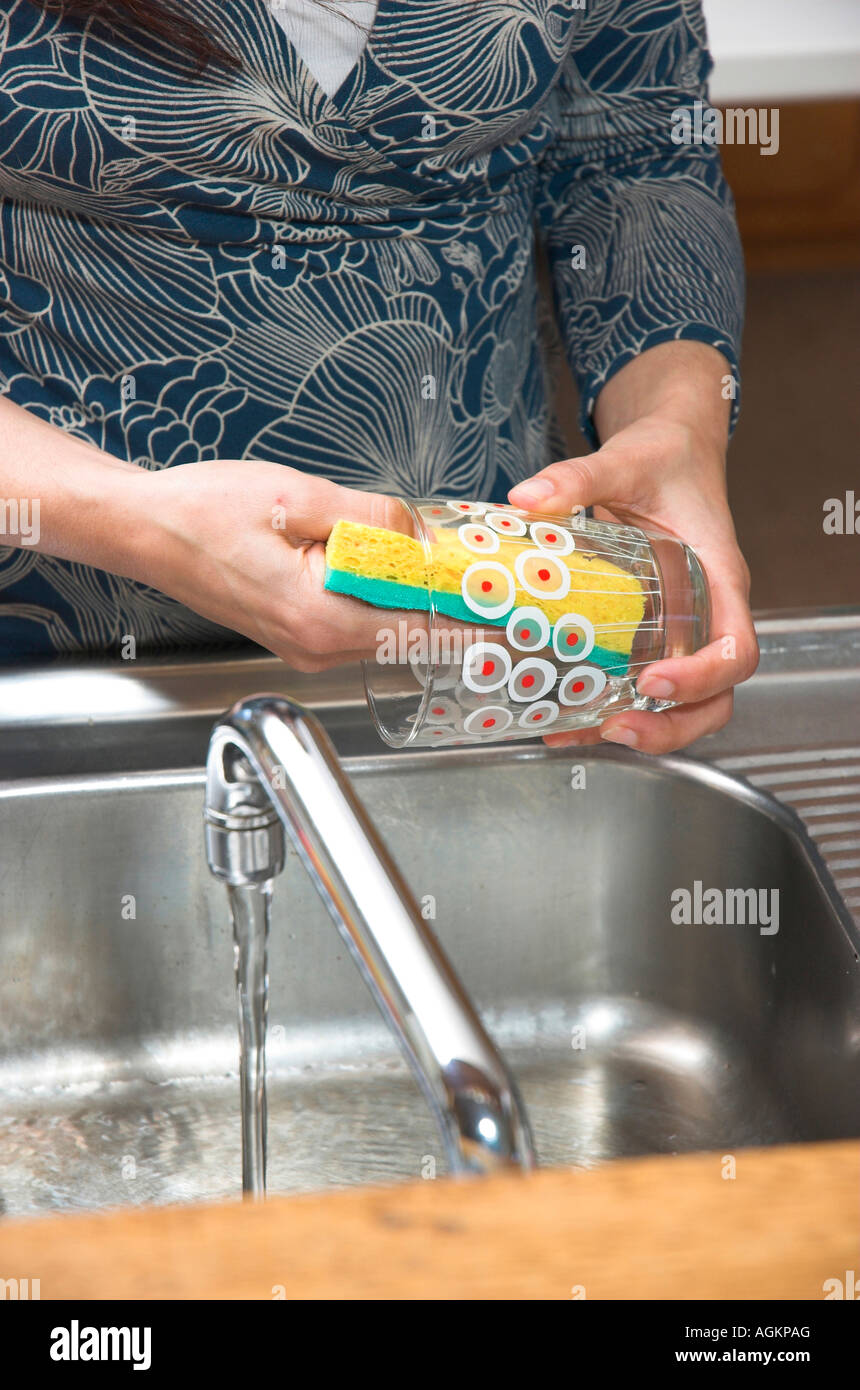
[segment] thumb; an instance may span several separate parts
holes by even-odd
[[[545,512],[565,513],[577,507],[585,507],[597,504],[609,505],[614,501],[630,497],[635,491],[636,461],[631,451],[608,443],[590,455],[564,460],[554,463],[511,489],[508,498],[513,505]]]
[[[290,469],[285,469],[291,476],[284,489],[283,504],[286,514],[286,529],[294,538],[309,541],[325,541],[337,520],[345,520],[411,534],[412,526],[408,513],[397,497],[345,487],[323,478]]]

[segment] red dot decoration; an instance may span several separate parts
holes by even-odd
[[[540,522],[532,522],[529,529],[533,540],[540,550],[552,550],[560,554],[569,554],[575,547],[574,538],[569,532],[560,527],[556,527]]]
[[[561,615],[553,629],[552,643],[557,656],[563,662],[572,662],[585,657],[590,653],[595,643],[595,634],[592,622],[582,615],[572,612]]]
[[[491,529],[486,529],[484,523],[466,522],[458,527],[457,532],[459,539],[468,550],[478,554],[493,554],[499,550],[500,542],[499,536]]]
[[[480,641],[471,645],[464,655],[461,671],[461,678],[468,689],[480,693],[499,688],[507,681],[512,668],[511,657],[504,647],[496,643]]]
[[[527,730],[534,727],[540,723],[550,724],[559,716],[559,707],[557,703],[551,700],[543,700],[529,704],[520,715],[517,721],[520,727]]]
[[[572,579],[571,572],[567,565],[546,550],[538,548],[533,550],[523,550],[514,557],[514,569],[520,586],[529,594],[541,599],[556,599],[564,597],[570,590]]]
[[[542,611],[534,607],[527,605],[514,609],[509,618],[506,630],[508,640],[515,649],[523,651],[535,651],[549,644],[551,635],[549,620]]]
[[[508,691],[510,698],[515,701],[522,701],[542,698],[552,687],[556,673],[552,663],[540,658],[528,657],[521,661],[514,667],[509,680]]]
[[[463,722],[463,731],[467,736],[471,735],[473,739],[494,738],[505,731],[512,722],[512,715],[504,706],[490,705],[482,709],[476,709],[466,716]]]
[[[563,706],[593,705],[607,687],[606,673],[596,666],[584,665],[575,667],[563,678],[559,686],[559,701]]]
[[[514,605],[516,589],[513,575],[504,565],[494,560],[475,560],[461,575],[460,591],[467,608],[482,618],[494,619],[506,616]]]

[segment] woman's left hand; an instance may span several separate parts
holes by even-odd
[[[678,707],[660,713],[629,711],[610,716],[599,727],[578,733],[547,735],[547,744],[597,744],[602,738],[653,753],[670,752],[722,727],[732,715],[733,687],[751,676],[758,663],[758,648],[748,602],[750,575],[738,546],[726,495],[724,446],[710,434],[659,413],[641,416],[611,435],[603,446],[592,454],[555,463],[510,491],[512,504],[561,515],[576,507],[594,505],[597,516],[670,531],[695,549],[706,573],[711,593],[711,638],[708,645],[689,657],[668,659],[652,664],[636,683],[641,694],[683,702]]]

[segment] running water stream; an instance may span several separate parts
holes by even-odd
[[[266,1187],[266,1084],[265,1051],[268,998],[267,950],[273,884],[270,880],[262,884],[239,887],[228,885],[228,895],[234,935],[234,969],[238,1004],[242,1141],[242,1183],[245,1196],[257,1200],[264,1198]]]

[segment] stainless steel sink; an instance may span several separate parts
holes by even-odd
[[[860,1135],[860,935],[798,819],[769,796],[707,764],[679,758],[654,761],[615,749],[550,751],[532,743],[487,750],[351,757],[346,769],[521,1084],[541,1162],[591,1165],[617,1156],[714,1148]],[[7,1212],[234,1197],[240,1191],[241,1164],[231,934],[223,891],[208,874],[202,842],[202,770],[148,771],[150,753],[127,736],[121,745],[127,773],[14,778],[0,785],[0,1199]],[[442,1175],[445,1165],[434,1124],[398,1051],[349,961],[295,855],[276,884],[270,953],[269,1191]],[[673,920],[673,893],[709,889],[778,892],[778,924],[683,925]],[[359,721],[353,748],[367,735]]]

